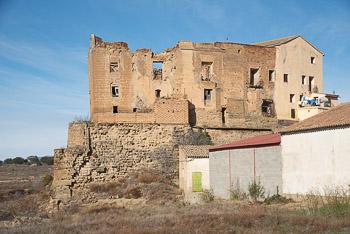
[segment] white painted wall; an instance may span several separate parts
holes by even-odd
[[[202,186],[203,190],[208,190],[210,189],[209,178],[209,158],[187,158],[186,162],[182,164],[183,166],[183,171],[184,175],[183,182],[183,190],[185,195],[185,199],[188,201],[195,202],[199,200],[200,199],[198,195],[201,193],[196,192],[192,192],[192,172],[201,172],[202,174]]]
[[[313,190],[321,191],[328,186],[348,186],[350,183],[350,127],[345,128],[336,129],[286,135],[282,135],[282,168],[283,194],[305,194]]]

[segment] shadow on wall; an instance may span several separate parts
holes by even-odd
[[[195,105],[190,102],[189,103],[189,123],[191,126],[195,126],[196,124],[196,118],[197,118],[196,116]]]

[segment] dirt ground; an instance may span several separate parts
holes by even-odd
[[[48,187],[43,186],[40,179],[44,175],[51,172],[51,167],[39,166],[34,167],[26,166],[0,166],[0,189],[1,193],[0,208],[0,233],[350,233],[350,217],[317,216],[307,215],[300,210],[302,204],[293,202],[285,204],[253,204],[247,201],[215,201],[194,205],[186,204],[180,198],[177,192],[170,192],[169,186],[156,196],[142,196],[138,198],[131,198],[127,196],[120,198],[110,198],[107,188],[94,187],[94,192],[103,192],[96,203],[72,206],[70,209],[50,215],[44,210],[49,198]],[[154,193],[151,187],[160,188],[161,184],[148,179],[142,178],[142,184],[148,183],[147,191]],[[134,183],[133,188],[141,185]],[[146,189],[140,188],[141,194]],[[175,200],[169,198],[176,196]],[[112,192],[120,192],[113,189]],[[162,193],[167,195],[162,197]],[[125,188],[124,192],[129,189]]]

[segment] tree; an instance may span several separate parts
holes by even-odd
[[[52,156],[45,156],[40,158],[41,163],[44,163],[48,165],[53,165],[54,161]]]
[[[15,164],[24,164],[28,161],[27,160],[22,158],[23,157],[14,157],[16,158],[12,159],[12,163]]]
[[[4,164],[13,164],[13,159],[12,158],[8,158],[4,160]]]
[[[42,164],[37,156],[28,156],[27,159],[28,163],[32,165],[32,164],[41,165]]]

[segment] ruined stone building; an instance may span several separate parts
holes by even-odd
[[[91,120],[100,123],[178,123],[209,127],[273,127],[280,120],[298,120],[298,103],[302,95],[309,95],[313,93],[323,93],[322,67],[324,54],[301,36],[294,36],[253,44],[248,44],[225,42],[203,43],[196,43],[189,41],[181,41],[172,48],[167,49],[160,53],[155,53],[148,49],[139,49],[132,53],[126,42],[105,42],[101,39],[91,34],[91,43],[89,51],[89,71],[91,106]]]
[[[171,48],[157,54],[148,49],[139,49],[132,53],[126,42],[106,42],[92,34],[89,52],[90,112],[91,122],[74,122],[69,125],[67,148],[55,150],[55,163],[52,196],[55,205],[64,204],[72,198],[84,199],[89,196],[88,188],[91,183],[103,183],[127,176],[130,172],[144,168],[156,169],[174,181],[178,180],[179,145],[202,144],[202,128],[207,132],[214,144],[226,143],[246,137],[270,133],[283,120],[298,120],[298,101],[300,96],[323,91],[322,71],[323,53],[301,36],[295,36],[254,44],[247,44],[226,42],[204,43],[196,43],[189,41],[181,41]]]

